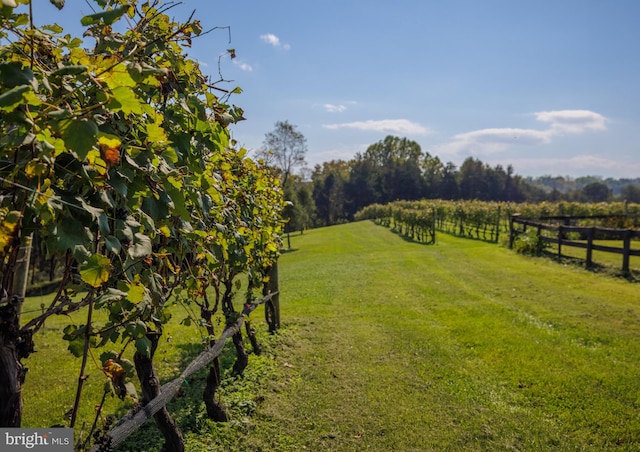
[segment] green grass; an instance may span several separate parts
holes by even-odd
[[[269,434],[263,437],[265,448],[285,449],[289,442],[315,450],[569,450],[637,449],[640,444],[638,361],[640,354],[637,286],[545,260],[525,258],[494,245],[439,234],[437,246],[416,245],[368,222],[312,231],[293,240],[294,252],[284,255],[281,262],[282,313],[285,326],[296,331],[300,343],[282,358],[294,366],[286,369],[293,382],[281,393],[268,397],[259,411],[268,431],[278,430],[287,440],[281,444]]]
[[[188,450],[317,450],[344,451],[539,450],[588,451],[640,449],[640,379],[640,319],[638,285],[544,259],[523,257],[497,245],[439,234],[436,246],[414,244],[369,221],[309,231],[292,239],[293,251],[282,254],[280,272],[282,331],[273,337],[266,334],[260,316],[254,314],[268,349],[262,356],[252,355],[245,377],[226,379],[223,400],[233,408],[233,421],[219,425],[206,420],[200,400],[202,376],[192,380],[184,396],[169,406],[185,433]],[[181,363],[181,349],[177,344],[186,342],[176,324],[162,377],[169,378]],[[131,439],[130,450],[159,450],[159,442],[152,424]],[[68,353],[50,348],[44,359],[64,368]],[[25,394],[52,376],[46,373],[26,376]],[[38,426],[38,417],[27,414],[31,426]],[[31,397],[25,409],[30,413],[35,402]]]

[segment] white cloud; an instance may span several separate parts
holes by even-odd
[[[550,123],[550,130],[554,133],[581,133],[585,131],[592,130],[597,131],[606,130],[606,118],[600,114],[587,110],[562,110],[558,111],[547,111],[535,113],[536,119],[543,122]]]
[[[246,63],[239,61],[236,58],[235,60],[234,58],[233,63],[237,66],[242,70],[247,72],[251,72],[253,71],[253,67],[250,65]]]
[[[386,120],[371,120],[346,123],[330,124],[323,125],[324,128],[334,130],[344,128],[349,128],[368,131],[374,131],[390,133],[426,135],[432,132],[429,129],[417,123],[404,119],[388,119]]]
[[[323,106],[327,112],[329,112],[333,113],[338,112],[338,113],[346,111],[347,107],[343,105],[325,104]]]
[[[513,128],[488,128],[459,134],[455,135],[451,141],[447,143],[434,146],[433,150],[439,155],[446,156],[456,156],[462,154],[487,155],[506,151],[510,147],[516,145],[527,145],[544,144],[550,141],[549,131],[531,129]]]
[[[554,137],[568,133],[577,134],[593,131],[605,131],[607,119],[600,114],[587,110],[559,110],[555,111],[546,111],[533,113],[538,121],[549,124],[546,129],[502,128],[493,128],[483,129],[457,134],[447,143],[435,146],[443,155],[459,155],[464,153],[482,155],[503,152],[514,146],[548,144],[552,142]]]
[[[272,45],[274,47],[281,47],[285,50],[289,50],[291,49],[291,45],[286,43],[282,44],[279,37],[272,33],[268,33],[260,36],[260,39],[268,44]]]
[[[573,176],[579,176],[587,174],[598,174],[602,175],[604,171],[612,174],[616,174],[620,177],[636,177],[640,172],[640,163],[607,158],[591,155],[577,155],[566,158],[521,158],[511,159],[510,162],[516,170],[525,169],[528,174],[534,175],[559,174]]]
[[[544,130],[513,128],[491,128],[489,129],[483,129],[460,134],[454,136],[454,140],[469,143],[506,143],[510,144],[517,140],[522,144],[535,144],[546,143],[550,141],[550,135],[548,131]]]
[[[260,39],[269,44],[275,47],[279,47],[280,45],[280,39],[275,35],[271,33],[260,35]]]

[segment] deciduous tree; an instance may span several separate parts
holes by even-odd
[[[268,164],[273,166],[279,170],[282,184],[285,188],[291,174],[296,167],[300,167],[306,164],[305,158],[307,151],[307,146],[306,139],[302,133],[298,131],[296,126],[291,124],[287,121],[277,121],[273,130],[265,134],[265,138],[263,144],[263,149],[257,154]]]

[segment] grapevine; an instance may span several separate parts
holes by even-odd
[[[2,2],[0,37],[9,43],[0,47],[0,259],[3,297],[0,306],[20,327],[0,343],[0,353],[13,355],[17,367],[9,370],[15,383],[23,378],[21,360],[28,356],[32,347],[15,356],[15,344],[33,340],[37,349],[37,334],[50,316],[86,311],[86,323],[69,326],[63,332],[72,354],[83,358],[76,397],[80,400],[91,349],[109,344],[120,346],[119,357],[129,343],[141,357],[152,357],[152,339],[162,333],[162,324],[170,319],[175,304],[197,303],[204,308],[206,289],[213,288],[228,318],[235,314],[230,300],[238,276],[245,273],[256,288],[278,256],[284,203],[279,185],[261,163],[252,160],[230,138],[228,127],[242,117],[242,110],[217,93],[240,94],[240,88],[220,91],[202,72],[197,62],[188,58],[183,49],[205,32],[197,19],[178,23],[167,16],[172,4],[118,0],[114,2],[95,1],[98,12],[82,19],[86,35],[95,41],[93,49],[85,49],[82,38],[65,35],[59,25],[32,28],[33,10],[21,11],[30,1]],[[15,293],[13,282],[20,246],[35,234],[48,256],[59,256],[64,266],[63,277],[52,303],[37,318],[19,325],[21,299]],[[133,366],[124,366],[106,354],[98,365],[120,397],[131,391],[126,383],[134,376]],[[20,424],[20,408],[16,404],[9,418],[0,419],[3,426]],[[107,313],[106,322],[97,323],[92,314],[96,309]],[[127,22],[125,32],[114,32],[118,22]],[[71,426],[76,422],[74,407]]]

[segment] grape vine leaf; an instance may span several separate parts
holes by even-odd
[[[139,284],[128,285],[127,295],[127,299],[133,303],[137,304],[143,301],[145,297],[146,293],[144,285]]]
[[[109,234],[110,230],[108,218],[105,213],[103,209],[94,207],[86,203],[84,199],[80,197],[75,197],[81,204],[83,209],[90,213],[94,220],[97,222],[101,232],[104,234]]]
[[[133,240],[127,251],[130,257],[133,259],[144,257],[150,255],[152,252],[152,244],[151,239],[147,236],[141,233],[134,233]]]
[[[76,338],[70,341],[68,346],[68,350],[76,357],[79,357],[83,355],[84,349],[84,339],[81,337],[76,337]]]
[[[58,128],[67,147],[76,153],[79,160],[84,160],[89,152],[96,143],[99,130],[95,122],[84,119],[78,120],[70,119],[66,119],[58,122]]]
[[[74,252],[74,256],[79,257],[86,253],[86,249],[85,244],[90,243],[89,231],[79,222],[68,222],[54,223],[48,227],[48,234],[50,238],[47,245],[51,247],[50,251],[57,251],[64,253],[69,249]]]
[[[113,236],[107,236],[106,238],[105,236],[105,241],[106,249],[111,252],[115,254],[119,253],[121,249],[121,244],[117,237]]]
[[[100,296],[96,298],[96,305],[109,303],[109,302],[121,300],[123,297],[128,296],[126,292],[119,290],[115,288],[109,288],[104,292]]]
[[[0,223],[0,249],[4,249],[11,244],[14,239],[15,235],[15,231],[19,224],[20,224],[21,214],[19,211],[9,211],[4,217]]]
[[[100,254],[93,254],[87,261],[80,266],[80,276],[82,281],[95,288],[99,287],[109,279],[110,273],[110,260],[106,257]]]
[[[113,96],[108,106],[111,109],[115,111],[121,111],[126,114],[143,114],[143,109],[142,105],[131,88],[124,86],[120,86],[112,89],[112,94]]]
[[[128,11],[129,6],[122,6],[122,7],[98,13],[93,14],[86,16],[81,19],[81,25],[87,26],[102,23],[106,25],[110,25],[117,21],[120,17]]]
[[[31,69],[23,66],[21,62],[10,62],[8,63],[0,64],[0,79],[2,84],[8,88],[14,88],[23,85],[31,85],[35,90],[37,87],[37,82]]]
[[[10,112],[20,105],[24,103],[24,99],[23,95],[31,89],[31,87],[27,85],[21,85],[13,88],[0,94],[0,109],[4,111]]]
[[[137,352],[146,357],[150,357],[151,351],[151,344],[152,346],[150,339],[145,336],[135,340],[135,345]]]

